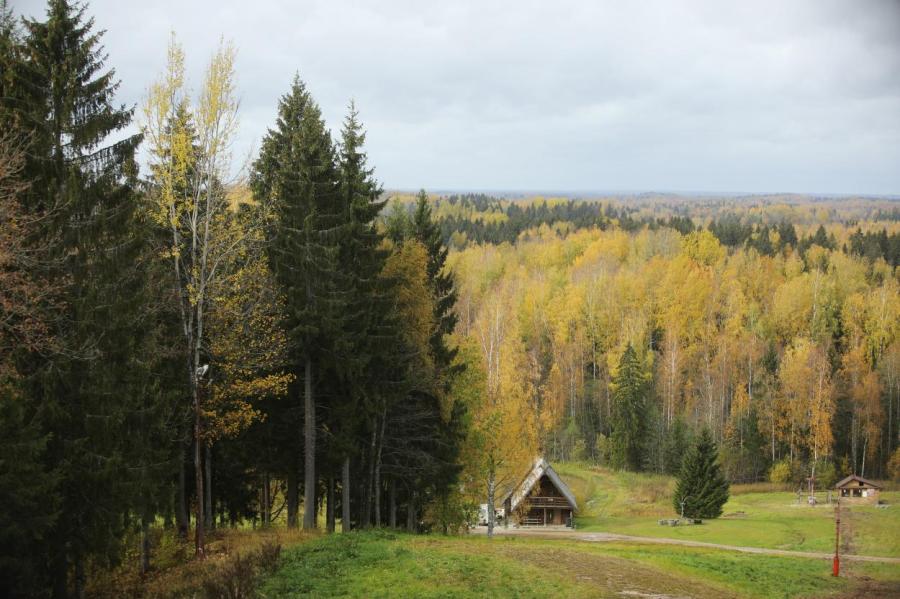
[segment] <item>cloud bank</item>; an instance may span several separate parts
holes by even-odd
[[[103,43],[122,82],[120,101],[139,105],[149,84],[163,68],[169,31],[175,31],[187,51],[189,77],[198,89],[204,66],[222,35],[237,44],[242,123],[234,150],[239,157],[251,153],[274,120],[277,101],[296,71],[307,83],[333,130],[339,128],[349,100],[355,98],[368,131],[368,152],[380,178],[388,188],[595,191],[711,191],[900,194],[900,3],[893,1],[630,2],[422,1],[361,2],[256,0],[249,2],[92,0],[87,10],[106,33]],[[20,0],[13,9],[28,16],[42,16],[43,2]]]

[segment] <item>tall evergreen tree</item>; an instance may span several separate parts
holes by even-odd
[[[350,523],[350,459],[355,447],[367,447],[363,461],[368,467],[360,471],[367,491],[363,493],[363,512],[368,512],[379,497],[376,487],[380,478],[383,421],[389,405],[398,392],[396,370],[404,361],[399,353],[398,334],[401,323],[394,318],[391,282],[381,276],[388,253],[383,246],[383,237],[376,227],[376,218],[384,206],[381,187],[368,164],[364,149],[365,134],[352,101],[341,132],[338,159],[341,201],[345,211],[339,264],[352,290],[347,307],[344,335],[350,340],[339,374],[340,387],[334,399],[328,423],[331,444],[330,459],[342,461],[342,515],[344,530],[348,530]],[[357,443],[358,438],[373,439],[374,443]],[[336,462],[326,467],[335,470]],[[377,522],[380,513],[375,509]]]
[[[140,318],[142,283],[136,259],[141,250],[141,238],[134,235],[137,203],[135,199],[136,168],[133,156],[141,135],[132,135],[106,146],[106,140],[129,126],[133,110],[113,104],[117,84],[114,71],[105,69],[99,33],[93,32],[93,20],[85,18],[85,8],[60,0],[49,1],[46,21],[25,20],[26,33],[21,52],[22,68],[15,70],[17,97],[4,99],[4,117],[21,125],[29,143],[23,176],[31,183],[21,202],[26,213],[43,216],[28,243],[41,253],[33,276],[49,284],[63,282],[48,325],[62,350],[50,356],[34,354],[27,359],[28,390],[38,417],[50,436],[45,455],[48,470],[59,472],[60,513],[44,544],[46,571],[56,597],[68,594],[69,574],[74,574],[72,585],[78,593],[84,588],[85,561],[92,556],[115,561],[126,521],[122,518],[138,500],[127,468],[135,447],[123,433],[125,423],[136,409],[144,370],[135,364],[143,338]]]
[[[438,375],[445,385],[449,380],[457,350],[448,346],[446,336],[454,331],[458,318],[454,310],[457,297],[452,274],[445,269],[448,253],[448,249],[444,243],[439,224],[433,218],[427,194],[423,188],[418,194],[412,220],[413,235],[428,250],[428,262],[427,271],[434,303],[435,328],[431,336],[432,351]]]
[[[729,496],[729,486],[720,469],[718,462],[718,451],[709,428],[704,428],[689,452],[685,457],[678,478],[675,493],[673,497],[673,507],[681,514],[683,505],[683,516],[690,518],[718,518],[722,513],[722,509]]]
[[[611,423],[611,463],[616,467],[635,471],[640,469],[642,463],[643,437],[646,431],[646,406],[647,380],[639,359],[633,347],[629,343],[619,362],[619,367],[613,382],[613,401]]]
[[[49,436],[35,415],[34,401],[26,392],[26,381],[22,375],[19,362],[33,352],[50,353],[54,348],[42,315],[46,299],[54,290],[39,286],[29,272],[29,250],[24,243],[36,221],[24,216],[18,200],[28,186],[18,178],[24,161],[21,143],[8,131],[0,135],[0,503],[4,508],[0,513],[0,596],[26,596],[31,589],[41,588],[41,547],[46,534],[52,529],[59,508],[56,472],[46,469],[44,459]]]
[[[316,528],[316,466],[317,402],[314,392],[332,383],[328,377],[346,350],[346,339],[342,336],[344,315],[349,293],[346,277],[339,269],[340,246],[345,212],[341,201],[339,176],[334,147],[318,106],[310,97],[299,77],[295,77],[290,92],[281,99],[276,129],[270,130],[263,142],[260,156],[254,165],[253,186],[257,198],[272,205],[275,220],[270,230],[269,255],[273,273],[287,300],[287,321],[297,379],[303,381],[304,447],[304,528]]]

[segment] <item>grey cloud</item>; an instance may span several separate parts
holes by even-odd
[[[163,65],[168,32],[174,29],[188,52],[190,77],[199,86],[204,63],[222,35],[236,42],[243,119],[235,150],[240,156],[254,146],[274,119],[276,102],[298,70],[318,100],[330,125],[337,130],[351,96],[356,99],[369,132],[369,155],[386,187],[480,188],[484,189],[801,191],[900,194],[900,35],[900,3],[892,1],[700,2],[530,2],[461,0],[457,2],[252,1],[134,2],[95,0],[88,9],[108,32],[103,41],[122,81],[121,100],[136,104]],[[33,16],[44,11],[40,2],[18,1],[19,11]]]

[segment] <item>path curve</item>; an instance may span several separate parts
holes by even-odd
[[[576,530],[564,529],[543,530],[535,529],[495,528],[495,536],[522,536],[552,539],[571,539],[589,542],[633,542],[708,548],[756,554],[819,559],[832,559],[834,554],[828,553],[784,550],[778,549],[729,545],[687,540],[668,538],[645,537],[602,532],[580,532]],[[848,561],[900,564],[900,558],[862,555],[842,554],[840,559]],[[486,534],[486,527],[480,526],[470,531],[474,534]]]

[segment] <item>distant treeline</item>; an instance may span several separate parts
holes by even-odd
[[[730,248],[752,248],[762,255],[771,256],[782,252],[788,247],[795,248],[803,254],[813,245],[875,260],[881,258],[895,268],[900,263],[900,232],[856,230],[845,243],[839,243],[835,236],[820,225],[813,234],[802,236],[793,222],[785,220],[777,223],[754,222],[762,219],[729,214],[711,219],[706,226],[696,224],[689,214],[673,214],[662,216],[647,213],[646,205],[626,206],[604,201],[566,199],[562,200],[510,201],[483,194],[455,194],[437,199],[435,208],[445,242],[460,250],[470,243],[514,243],[524,232],[544,226],[572,230],[595,227],[604,230],[614,226],[631,233],[644,228],[651,230],[670,228],[683,234],[706,228],[724,245]],[[875,211],[875,220],[900,221],[900,209]],[[684,205],[679,205],[671,211],[685,212]]]

